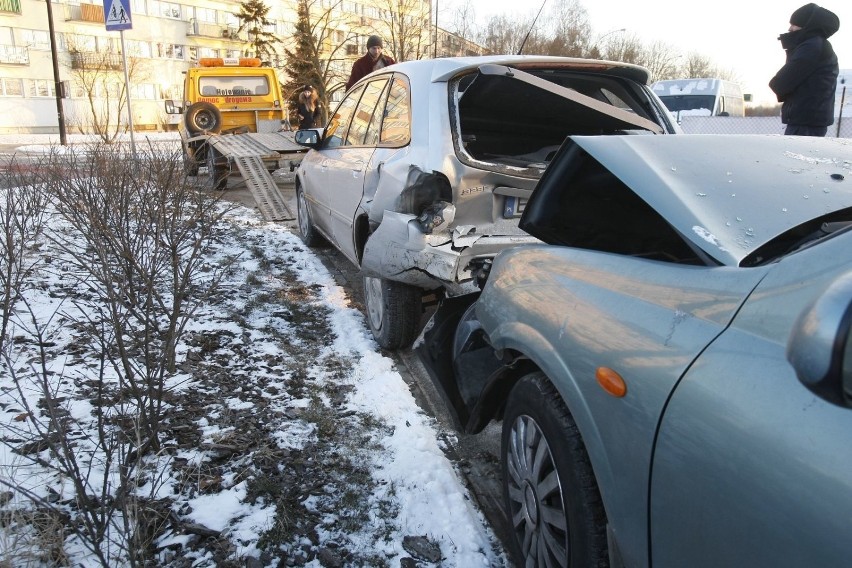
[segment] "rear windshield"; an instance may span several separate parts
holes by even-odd
[[[268,78],[262,74],[257,76],[241,76],[237,77],[221,76],[207,76],[199,78],[199,92],[202,97],[207,96],[264,96],[270,93]]]
[[[465,163],[477,162],[477,167],[504,166],[521,169],[516,175],[539,176],[568,135],[649,134],[647,130],[632,126],[612,116],[605,110],[596,110],[512,77],[472,73],[454,82],[457,115],[451,115],[456,121],[457,156]],[[599,73],[544,69],[523,69],[528,73],[589,98],[612,108],[661,125],[661,120],[642,85],[623,77]]]

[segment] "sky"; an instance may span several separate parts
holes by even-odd
[[[644,43],[663,41],[685,53],[697,52],[710,58],[723,69],[733,69],[743,86],[745,93],[751,93],[756,103],[774,103],[774,97],[767,84],[784,62],[784,54],[777,37],[788,30],[790,14],[806,2],[783,0],[716,0],[700,3],[677,0],[646,0],[642,2],[623,0],[579,0],[589,15],[590,22],[597,37],[624,28],[628,34],[636,34]],[[840,30],[830,40],[838,56],[840,69],[852,69],[852,4],[846,0],[831,0],[820,5],[834,12],[840,18]],[[541,5],[540,0],[528,3],[515,0],[471,0],[475,10],[477,22],[484,23],[490,15],[502,13],[526,15],[537,12]],[[443,0],[448,10],[459,0]],[[555,0],[546,0],[543,16]]]
[[[276,294],[276,266],[298,266],[297,276],[307,288],[318,292],[312,301],[328,310],[328,321],[333,332],[322,355],[355,362],[342,380],[353,388],[347,402],[349,412],[370,414],[387,427],[376,452],[374,477],[379,481],[376,498],[393,499],[399,507],[394,534],[388,535],[385,553],[390,565],[398,566],[401,558],[408,556],[400,546],[404,535],[426,535],[440,546],[444,565],[469,568],[503,566],[506,559],[492,548],[496,539],[439,444],[435,421],[421,411],[391,359],[383,355],[373,340],[360,312],[351,306],[346,294],[319,260],[285,224],[264,221],[256,210],[238,207],[224,219],[228,226],[211,254],[213,263],[230,255],[242,255],[221,285],[227,290],[243,289],[250,275],[262,270],[265,278],[253,284],[256,298]],[[257,539],[269,526],[276,507],[247,501],[246,481],[230,484],[226,480],[220,493],[195,496],[187,504],[190,520],[215,530],[223,530],[239,542],[240,553],[257,556]],[[67,492],[51,475],[35,466],[25,471],[25,464],[4,444],[0,444],[0,476],[11,477],[10,472],[37,494],[46,496],[48,486]],[[39,275],[41,285],[29,293],[39,321],[46,322],[53,316],[68,281],[62,271],[47,271]],[[251,347],[259,356],[280,352],[280,338],[262,331],[274,323],[262,316],[259,321],[250,321]],[[97,362],[82,356],[79,360],[69,355],[53,362],[65,376],[94,376]],[[219,306],[208,311],[202,310],[190,329],[210,331],[235,326]],[[22,413],[14,391],[4,388],[0,390],[0,434]],[[280,446],[297,449],[313,434],[311,429],[293,425],[277,433]],[[20,144],[19,151],[40,154],[49,148],[33,142],[47,141],[48,137],[3,136],[3,143]],[[68,542],[69,565],[94,566],[92,559],[81,547]],[[308,401],[290,400],[284,395],[257,412],[257,416],[283,414],[275,405],[300,406]],[[270,260],[269,267],[259,267],[257,258],[244,254],[250,246],[261,246]],[[60,346],[73,341],[69,325],[57,329],[51,338]],[[212,420],[202,425],[205,441],[215,441],[222,433]],[[69,410],[74,417],[87,417],[92,408],[83,400]],[[177,376],[173,381],[183,391],[198,388],[190,378]],[[306,362],[306,376],[321,376],[324,372],[318,362]],[[171,496],[177,480],[166,479],[159,492]],[[63,265],[63,257],[46,246],[43,254],[54,254],[51,266]],[[245,409],[245,402],[234,399],[222,401],[226,407]],[[13,542],[0,532],[0,558],[9,553],[3,546]],[[367,530],[358,546],[367,549],[375,546]],[[281,373],[278,392],[287,393],[286,372]],[[205,460],[201,451],[183,456],[190,460]],[[176,150],[180,143],[174,134],[150,135],[172,139]],[[228,294],[237,302],[247,302],[244,294]],[[39,389],[33,388],[31,405],[36,406]],[[200,557],[193,566],[214,566]],[[73,317],[74,310],[67,302],[64,309]],[[321,566],[316,560],[308,566]],[[210,409],[211,416],[221,411]]]

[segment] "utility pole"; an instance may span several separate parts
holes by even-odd
[[[435,38],[433,48],[433,59],[437,58],[438,31],[438,0],[435,0]]]
[[[67,145],[67,139],[62,99],[62,87],[60,78],[53,19],[51,0],[46,0],[51,51],[55,90],[60,141],[61,146]]]

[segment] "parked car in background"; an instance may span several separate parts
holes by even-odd
[[[732,566],[846,566],[852,556],[852,335],[852,145],[847,141],[802,136],[572,136],[554,157],[527,204],[519,227],[543,242],[504,250],[496,257],[480,296],[453,299],[440,307],[420,349],[465,432],[479,432],[491,419],[503,419],[502,456],[507,518],[512,521],[516,561],[527,566],[727,567]]]
[[[647,86],[648,72],[643,68],[623,63],[539,56],[495,56],[470,58],[425,60],[396,64],[364,78],[347,93],[323,129],[298,131],[295,139],[310,147],[295,177],[301,238],[310,246],[327,239],[361,269],[364,279],[369,325],[379,345],[390,349],[408,346],[418,334],[424,293],[453,296],[476,290],[473,275],[505,247],[536,241],[518,228],[518,219],[537,181],[567,135],[662,134],[677,130],[665,109]]]
[[[657,81],[652,85],[652,89],[660,98],[679,123],[682,116],[744,116],[745,108],[745,96],[739,83],[716,78],[691,78]]]

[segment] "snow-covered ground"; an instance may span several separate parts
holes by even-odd
[[[244,565],[248,558],[257,566],[399,565],[406,558],[416,558],[419,566],[472,567],[502,566],[508,563],[493,534],[442,450],[435,421],[423,413],[391,360],[380,353],[361,317],[318,259],[283,225],[263,221],[255,211],[223,204],[227,209],[206,262],[219,267],[227,259],[238,259],[225,273],[217,300],[192,318],[179,353],[179,372],[168,380],[171,424],[181,423],[183,437],[189,428],[197,441],[175,440],[159,458],[171,463],[157,486],[139,488],[169,502],[173,521],[157,535],[155,545],[159,565],[189,566]],[[97,353],[80,348],[73,321],[96,309],[98,298],[86,293],[84,283],[68,281],[73,260],[47,243],[33,251],[39,284],[27,292],[37,322],[50,332],[49,362],[59,377],[74,378],[62,386],[65,407],[83,432],[92,427],[92,398],[77,387],[98,379]],[[37,344],[21,341],[0,369],[0,483],[27,488],[45,501],[63,503],[74,496],[72,486],[30,459],[51,459],[43,452],[35,456],[21,451],[19,432],[23,410],[20,392],[13,388],[9,365],[36,357]],[[0,136],[0,144],[19,144],[17,152],[46,153],[59,136]],[[68,565],[93,567],[97,562],[72,535],[63,542]],[[293,519],[280,543],[269,545],[274,528],[285,522],[281,492],[290,491]],[[219,553],[180,529],[190,524],[203,527],[216,535]],[[206,484],[200,472],[194,488],[180,477],[176,462],[192,465],[196,471],[215,470]],[[348,492],[359,489],[366,494],[359,518],[343,510]],[[78,238],[54,216],[47,217],[47,232],[69,239]],[[14,539],[0,528],[0,564],[14,555]],[[325,428],[341,436],[351,428],[364,438],[359,442],[323,439]],[[27,506],[26,498],[8,495],[0,501],[0,509]],[[21,313],[14,319],[16,336],[24,337],[32,323]],[[258,480],[263,476],[283,485],[258,495]],[[365,478],[337,470],[339,462],[366,470]],[[23,388],[31,408],[38,408],[38,389]],[[264,455],[271,456],[272,467],[264,472],[257,464]],[[215,374],[209,360],[198,362],[202,355],[218,361]],[[176,141],[175,134],[152,137]],[[66,324],[54,325],[61,311]],[[305,483],[316,475],[318,488]],[[227,460],[221,459],[224,446],[230,454]],[[19,369],[19,381],[30,376]]]

